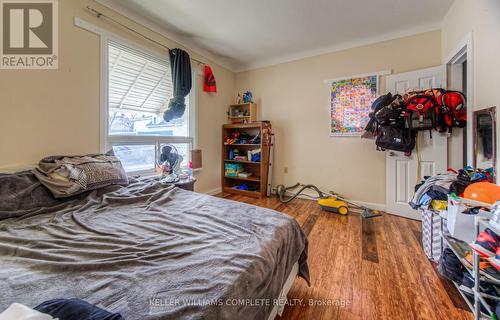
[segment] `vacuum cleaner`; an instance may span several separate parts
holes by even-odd
[[[321,208],[326,211],[337,213],[345,216],[349,211],[348,206],[349,204],[355,207],[363,210],[361,216],[366,219],[382,216],[382,213],[378,210],[374,210],[342,197],[332,191],[329,193],[322,191],[314,185],[310,184],[305,185],[300,183],[287,187],[281,184],[276,187],[275,191],[278,198],[281,203],[289,203],[302,193],[304,190],[309,189],[315,191],[318,195],[318,197],[313,197],[312,198],[316,199]],[[301,188],[291,196],[287,196],[288,190],[295,189],[299,187]],[[306,196],[312,197],[311,196],[304,194]]]

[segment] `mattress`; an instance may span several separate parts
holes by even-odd
[[[132,179],[128,187],[112,186],[89,192],[67,199],[57,200],[29,173],[0,176],[0,311],[15,301],[33,307],[46,300],[73,297],[82,299],[113,312],[119,312],[127,319],[267,319],[294,265],[298,261],[298,274],[309,282],[307,262],[307,238],[293,218],[272,210],[182,190],[154,179]]]

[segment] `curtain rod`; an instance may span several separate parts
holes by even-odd
[[[169,47],[149,37],[118,21],[89,6],[86,6],[86,9],[96,16],[97,18],[101,18],[102,17],[124,28],[133,33],[151,42],[168,50],[172,50]],[[190,59],[192,60],[198,63],[198,64],[205,65],[205,63],[199,60],[192,58]],[[153,30],[152,30],[153,32],[157,33],[159,33]]]

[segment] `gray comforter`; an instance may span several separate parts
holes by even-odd
[[[299,261],[299,274],[308,281],[307,254],[307,239],[294,219],[274,211],[249,205],[185,191],[153,180],[132,180],[128,187],[113,186],[57,201],[30,173],[11,175],[0,175],[0,311],[17,301],[32,307],[48,299],[77,297],[114,312],[119,312],[127,319],[266,319],[271,311],[275,299],[295,263]]]

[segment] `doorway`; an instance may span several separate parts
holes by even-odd
[[[467,127],[463,128],[454,128],[448,138],[448,167],[457,170],[466,166],[468,162],[467,157],[468,144],[467,143]],[[467,96],[467,71],[468,64],[466,51],[464,51],[451,63],[447,64],[448,82],[448,90],[453,90],[463,92]]]
[[[455,49],[451,51],[443,62],[447,67],[448,90],[454,90],[463,92],[467,100],[467,126],[464,128],[453,128],[453,132],[448,138],[448,167],[455,169],[459,169],[472,164],[472,146],[472,112],[474,107],[473,102],[473,57],[472,34],[470,33],[461,41]]]

